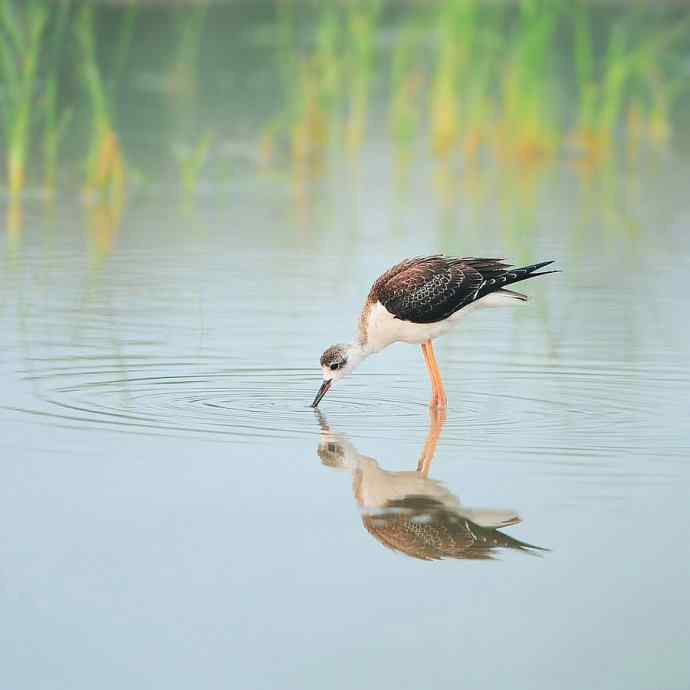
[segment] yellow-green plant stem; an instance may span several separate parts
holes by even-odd
[[[17,204],[24,187],[30,139],[30,131],[36,81],[43,36],[49,13],[48,7],[39,2],[28,2],[19,11],[12,0],[1,0],[0,5],[0,18],[2,29],[0,40],[0,55],[4,85],[4,115],[7,156],[6,164],[9,194],[12,203]]]

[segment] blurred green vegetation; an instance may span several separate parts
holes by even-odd
[[[664,151],[687,112],[690,10],[653,5],[606,6],[573,0],[521,0],[501,3],[460,0],[403,4],[387,0],[340,2],[281,0],[254,5],[147,8],[128,2],[115,7],[76,0],[0,0],[0,101],[3,109],[0,136],[10,230],[21,225],[21,201],[29,193],[50,202],[76,193],[89,206],[108,207],[117,218],[129,191],[157,183],[178,184],[185,206],[190,208],[203,180],[220,177],[218,162],[229,149],[261,170],[288,175],[301,197],[339,155],[356,165],[361,148],[373,138],[387,142],[401,178],[419,155],[432,156],[441,171],[456,168],[513,170],[519,177],[553,162],[566,160],[590,173],[622,159],[629,166],[640,165],[640,154]]]

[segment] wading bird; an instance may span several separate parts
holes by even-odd
[[[332,345],[322,355],[320,361],[323,377],[323,382],[312,404],[315,408],[333,384],[352,372],[363,360],[395,342],[420,344],[432,385],[431,408],[443,408],[447,407],[447,399],[432,346],[433,339],[447,332],[468,312],[478,307],[507,305],[527,301],[526,295],[506,289],[508,285],[555,271],[539,271],[554,261],[547,261],[515,269],[501,259],[483,258],[457,258],[435,255],[408,259],[394,266],[377,279],[372,287],[360,317],[357,337],[353,343]]]

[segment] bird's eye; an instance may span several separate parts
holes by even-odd
[[[341,365],[340,364],[339,362],[334,362],[330,364],[330,368],[331,370],[335,370],[339,369]]]

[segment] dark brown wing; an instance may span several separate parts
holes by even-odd
[[[378,301],[397,318],[416,323],[431,323],[444,320],[457,311],[486,295],[521,280],[548,272],[534,273],[551,262],[545,262],[521,268],[513,268],[499,259],[466,257],[458,258],[435,255],[408,259],[390,269],[375,282],[369,296],[370,303]]]
[[[437,560],[446,558],[478,560],[494,558],[494,552],[499,548],[516,550],[534,553],[545,549],[520,541],[496,529],[482,527],[428,497],[411,495],[388,503],[383,511],[362,516],[363,523],[368,532],[387,547],[421,560]]]

